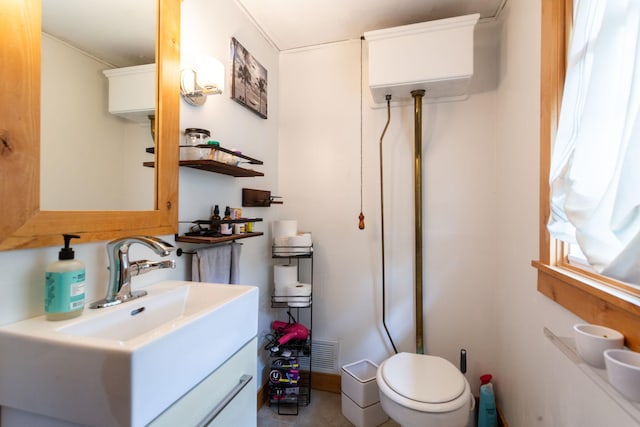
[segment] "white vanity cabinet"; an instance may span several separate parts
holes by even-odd
[[[174,403],[165,411],[150,423],[147,427],[173,427],[177,426],[192,427],[200,426],[223,427],[235,426],[242,427],[256,427],[257,423],[256,385],[257,357],[257,338],[253,338],[217,369]],[[82,425],[5,407],[2,411],[2,426],[59,427],[83,427]],[[179,361],[175,366],[168,369],[179,369]]]
[[[152,427],[201,426],[232,426],[255,427],[257,422],[256,388],[257,356],[257,338],[253,338],[222,365],[171,406],[157,418],[148,425]]]

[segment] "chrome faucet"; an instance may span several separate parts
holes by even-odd
[[[175,260],[153,261],[148,260],[130,261],[128,252],[131,245],[135,243],[142,244],[161,256],[168,256],[175,248],[167,242],[152,236],[132,236],[110,241],[107,245],[107,251],[109,262],[109,281],[105,298],[91,304],[89,308],[103,308],[138,298],[147,294],[147,291],[131,291],[131,278],[157,269],[170,268],[175,268]]]

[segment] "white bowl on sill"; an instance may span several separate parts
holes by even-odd
[[[622,349],[611,349],[604,352],[607,376],[610,384],[622,394],[630,400],[640,402],[640,353]]]
[[[610,349],[619,349],[623,348],[624,342],[624,337],[620,332],[604,326],[587,324],[577,324],[573,326],[576,345],[579,354],[586,363],[594,367],[602,369],[605,368],[604,351]]]

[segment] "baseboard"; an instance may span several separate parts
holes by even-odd
[[[330,392],[340,394],[341,392],[341,376],[338,374],[333,374],[317,372],[313,372],[312,377],[311,388],[317,390]]]
[[[504,415],[500,409],[500,408],[497,407],[498,421],[498,427],[508,427],[508,424]]]
[[[265,382],[259,389],[257,393],[257,409],[260,410],[260,409],[268,400],[268,395],[267,390],[268,382]]]

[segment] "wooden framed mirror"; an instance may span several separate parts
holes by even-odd
[[[179,113],[179,52],[180,30],[180,0],[158,0],[157,10],[156,65],[156,82],[155,209],[148,211],[40,211],[40,88],[41,16],[41,0],[9,0],[2,3],[0,17],[0,34],[3,41],[0,47],[0,250],[7,250],[59,245],[63,233],[78,234],[81,238],[78,243],[106,240],[123,236],[136,234],[155,235],[172,234],[177,231],[178,199]],[[101,159],[86,159],[87,162],[99,162]]]

